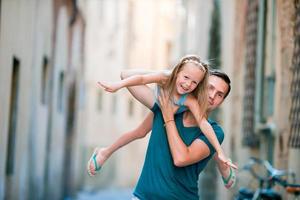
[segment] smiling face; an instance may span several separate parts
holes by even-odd
[[[208,81],[208,104],[208,111],[211,111],[221,105],[224,100],[229,89],[229,87],[227,83],[221,78],[217,76],[213,75],[210,75]]]
[[[202,80],[205,74],[205,72],[198,66],[195,63],[191,62],[187,62],[189,63],[185,63],[181,70],[177,75],[176,82],[176,92],[180,95],[191,93],[198,85]]]

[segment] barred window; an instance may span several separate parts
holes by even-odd
[[[300,1],[295,1],[296,7],[296,19],[294,32],[295,34],[295,42],[293,55],[292,66],[292,76],[291,91],[292,103],[290,113],[290,130],[291,132],[289,138],[289,147],[294,148],[300,148]]]
[[[243,144],[252,147],[258,146],[258,139],[254,133],[255,113],[254,114],[255,108],[255,82],[256,78],[255,74],[257,41],[258,33],[257,29],[258,25],[258,0],[253,1],[248,1],[248,5],[246,27],[246,66],[244,78],[245,82],[244,89],[245,87],[243,114],[244,112],[243,119],[243,134],[244,132],[243,140]]]

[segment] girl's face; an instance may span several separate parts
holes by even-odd
[[[205,73],[199,66],[194,63],[190,62],[192,63],[185,63],[181,70],[177,75],[176,82],[176,90],[179,95],[190,93],[195,89],[202,80],[204,77]]]

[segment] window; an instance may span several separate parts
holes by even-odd
[[[221,29],[220,16],[220,4],[219,0],[214,0],[214,7],[211,18],[211,25],[209,33],[210,36],[209,41],[208,57],[210,61],[214,68],[219,68],[221,65],[221,38],[220,33]]]
[[[20,63],[18,59],[14,58],[13,59],[13,64],[12,68],[13,68],[12,72],[11,87],[10,98],[9,119],[8,140],[7,153],[6,174],[8,176],[13,174],[14,165],[15,149],[16,132],[17,124],[18,101],[19,79]]]
[[[41,89],[41,103],[45,105],[45,104],[49,103],[47,102],[48,98],[48,92],[49,76],[49,67],[48,60],[45,56],[43,60],[42,72]]]
[[[63,112],[64,104],[64,72],[61,72],[59,75],[59,81],[58,96],[58,103],[57,101],[58,110],[59,112]]]

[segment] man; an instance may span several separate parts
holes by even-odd
[[[198,127],[195,119],[191,113],[187,111],[182,114],[174,115],[174,107],[167,101],[163,94],[160,101],[160,108],[155,104],[151,109],[154,115],[153,121],[152,132],[149,142],[146,156],[142,172],[134,192],[135,198],[143,200],[184,199],[199,199],[198,194],[198,186],[197,182],[199,174],[205,167],[208,161],[213,157],[214,149]],[[231,90],[230,84],[230,80],[226,74],[216,70],[210,72],[208,90],[209,104],[207,114],[216,108],[220,106]],[[232,174],[232,169],[219,161],[217,157],[214,158],[217,162],[225,184],[228,186],[233,183]],[[224,135],[223,131],[216,122],[210,121],[210,123],[213,128],[220,143],[223,141]],[[142,89],[140,85],[133,88],[129,88],[130,92],[135,96]]]

